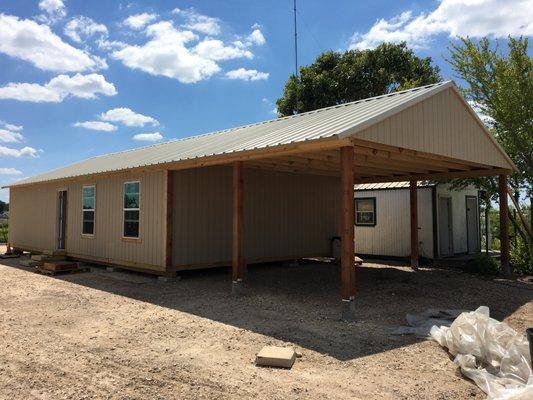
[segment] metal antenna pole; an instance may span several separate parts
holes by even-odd
[[[295,108],[295,112],[297,115],[298,111],[298,85],[299,81],[298,66],[298,57],[297,36],[297,23],[296,4],[296,0],[293,0],[294,10],[294,37],[295,59],[295,74],[296,82],[295,97],[296,101]]]

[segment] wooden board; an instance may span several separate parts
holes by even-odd
[[[54,276],[62,274],[68,274],[77,273],[88,272],[90,271],[90,267],[80,267],[76,269],[65,270],[57,271],[51,271],[43,268],[43,267],[38,266],[35,268],[35,272],[52,276]]]

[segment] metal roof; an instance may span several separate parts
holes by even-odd
[[[377,190],[396,189],[400,189],[409,188],[410,184],[409,181],[403,181],[399,182],[389,182],[379,183],[357,184],[353,186],[356,191],[371,190]],[[435,183],[428,181],[417,181],[417,187],[422,188],[435,186]]]
[[[167,163],[260,149],[300,142],[305,142],[325,138],[341,137],[347,133],[351,134],[393,114],[454,84],[448,81],[370,98],[258,123],[214,132],[135,149],[94,157],[71,165],[15,182],[8,186],[14,186],[76,177],[86,175],[124,170]]]

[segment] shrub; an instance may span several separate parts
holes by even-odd
[[[477,255],[476,257],[468,261],[465,266],[464,270],[468,272],[473,273],[485,275],[498,275],[500,268],[499,264],[494,258],[484,255]]]

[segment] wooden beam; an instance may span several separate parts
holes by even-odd
[[[430,173],[430,169],[424,169],[418,168],[408,165],[404,163],[379,160],[373,159],[368,156],[360,155],[355,154],[355,164],[361,166],[365,166],[371,168],[376,168],[385,169],[398,174],[402,172],[407,173]]]
[[[254,168],[263,170],[267,170],[303,174],[319,175],[328,176],[339,176],[339,170],[325,170],[314,168],[298,166],[291,166],[273,162],[271,161],[256,160],[248,163],[246,165],[247,168]]]
[[[510,260],[509,249],[509,222],[507,192],[508,188],[507,175],[503,174],[499,176],[499,200],[500,234],[500,240],[501,244],[500,251],[501,268],[503,273],[508,276],[511,274],[509,260]]]
[[[392,153],[403,154],[413,157],[414,156],[431,160],[438,160],[452,162],[470,166],[476,168],[486,168],[490,166],[480,163],[467,160],[456,159],[451,157],[440,155],[434,153],[430,153],[394,146],[379,143],[355,138],[351,139],[353,145],[375,149],[388,151]]]
[[[341,147],[341,283],[342,305],[342,318],[345,320],[354,320],[355,277],[354,250],[354,150],[352,146]]]
[[[441,173],[423,174],[415,174],[390,177],[362,178],[363,179],[356,178],[356,183],[369,183],[388,182],[409,181],[414,179],[417,180],[444,180],[458,178],[464,178],[484,176],[493,176],[512,173],[510,170],[498,168],[494,168],[492,169],[475,170],[465,171],[461,171]]]
[[[166,227],[165,234],[166,238],[165,243],[165,263],[167,272],[172,272],[172,250],[173,228],[173,195],[174,191],[173,176],[173,171],[167,170],[165,174],[166,178],[166,209],[165,207],[166,215]]]
[[[415,270],[417,270],[419,265],[419,250],[418,227],[418,209],[417,186],[417,181],[411,179],[410,184],[410,231],[411,253],[411,267]]]
[[[232,198],[232,283],[233,281],[232,289],[233,293],[238,294],[242,291],[242,281],[244,277],[245,268],[244,255],[244,231],[243,194],[243,161],[236,161],[233,165]]]

